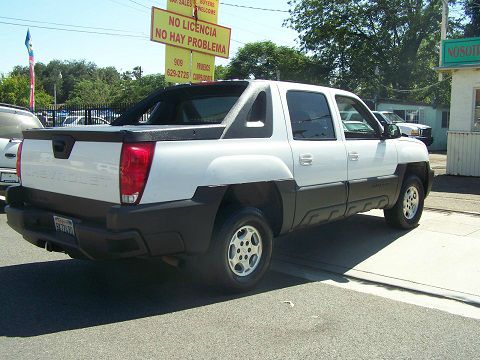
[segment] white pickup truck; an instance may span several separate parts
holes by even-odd
[[[107,126],[76,127],[25,131],[23,144],[19,151],[18,171],[22,184],[8,189],[6,211],[9,225],[34,245],[53,251],[62,251],[76,258],[99,259],[158,256],[194,258],[199,270],[219,284],[231,289],[245,290],[255,286],[265,273],[270,262],[274,237],[302,228],[340,219],[375,208],[384,209],[387,224],[408,230],[418,224],[433,177],[425,145],[414,139],[401,137],[396,125],[381,126],[365,104],[354,94],[341,90],[300,84],[265,81],[227,81],[195,85],[181,85],[158,90]],[[365,126],[343,126],[340,112],[356,112]],[[146,122],[142,122],[145,113],[150,114]]]

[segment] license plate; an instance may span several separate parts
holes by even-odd
[[[74,228],[72,220],[57,216],[53,216],[54,220],[55,226],[56,231],[63,232],[73,236],[75,236]]]
[[[9,183],[18,183],[18,178],[16,174],[12,173],[0,173],[0,182]]]

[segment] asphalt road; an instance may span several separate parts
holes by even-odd
[[[94,263],[69,259],[61,254],[48,253],[25,242],[6,225],[5,215],[0,213],[0,359],[72,359],[91,358],[220,359],[231,358],[258,359],[329,358],[347,359],[378,358],[403,359],[407,358],[458,359],[480,358],[480,321],[315,282],[271,271],[258,290],[252,293],[235,296],[219,293],[192,280],[191,274],[171,268],[157,261],[133,261]]]

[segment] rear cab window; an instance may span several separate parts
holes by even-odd
[[[228,83],[223,83],[177,86],[171,88],[163,89],[153,94],[141,102],[128,113],[111,123],[116,126],[127,125],[198,125],[221,124],[238,100],[248,86],[248,82]]]

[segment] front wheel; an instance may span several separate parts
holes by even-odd
[[[384,215],[388,225],[396,228],[405,229],[411,229],[417,226],[422,215],[424,204],[424,190],[423,185],[417,176],[409,176],[403,183],[399,196],[393,208],[384,210]]]
[[[211,246],[202,263],[203,271],[209,281],[226,289],[236,291],[246,291],[256,286],[263,277],[269,266],[272,252],[273,236],[271,229],[262,212],[255,208],[244,208],[223,215],[217,222]]]

